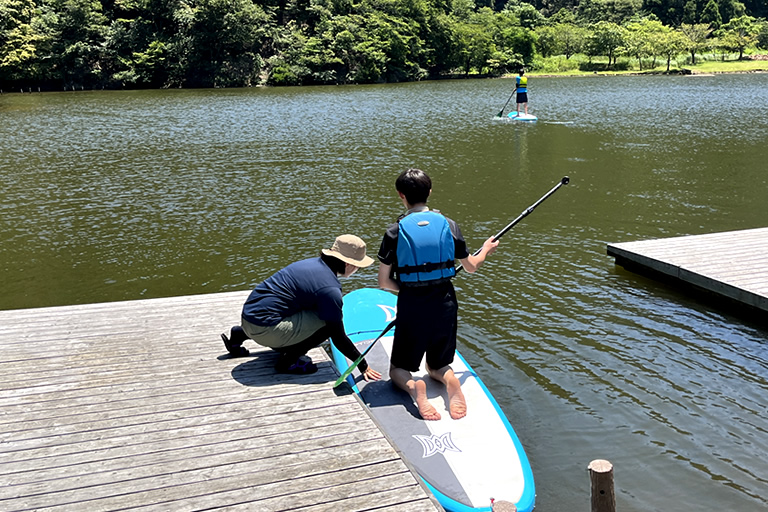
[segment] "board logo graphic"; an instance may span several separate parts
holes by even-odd
[[[461,451],[454,443],[451,438],[451,432],[447,432],[441,435],[434,434],[430,436],[416,435],[412,436],[421,444],[424,451],[423,458],[427,458],[437,453],[443,453],[447,451],[457,452],[461,453]]]
[[[378,304],[378,308],[379,307],[385,312],[386,316],[386,322],[390,322],[396,318],[396,307],[386,305]]]

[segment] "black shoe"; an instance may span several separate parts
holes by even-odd
[[[309,357],[305,356],[301,356],[300,358],[292,363],[288,364],[281,358],[277,363],[275,367],[278,373],[297,374],[299,375],[312,374],[318,371],[318,367],[313,363]]]
[[[249,351],[241,345],[237,345],[232,342],[226,335],[222,332],[221,337],[227,350],[232,357],[245,357],[250,355]]]

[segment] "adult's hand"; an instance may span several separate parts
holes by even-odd
[[[372,381],[380,380],[382,376],[381,375],[380,373],[370,367],[369,366],[363,374],[363,378],[364,377],[366,381]]]

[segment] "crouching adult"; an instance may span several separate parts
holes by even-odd
[[[355,360],[361,355],[345,332],[342,313],[342,288],[339,277],[348,277],[360,268],[373,264],[373,259],[367,256],[365,242],[357,236],[347,234],[336,238],[331,248],[322,250],[320,256],[295,262],[280,270],[254,288],[243,307],[240,326],[231,327],[229,338],[225,333],[221,335],[227,350],[234,357],[248,356],[249,352],[242,344],[249,339],[260,345],[274,349],[281,354],[276,363],[276,370],[281,373],[308,374],[316,372],[317,367],[306,354],[329,338],[339,351],[351,360]],[[358,367],[366,380],[378,380],[382,375],[373,369],[363,360]]]

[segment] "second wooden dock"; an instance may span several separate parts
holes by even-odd
[[[768,311],[768,228],[754,229],[613,244],[608,245],[607,253],[615,257],[616,263],[630,270],[651,271],[758,310]]]

